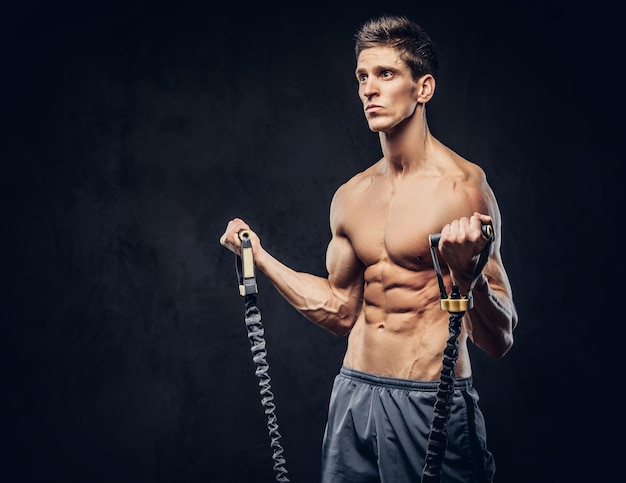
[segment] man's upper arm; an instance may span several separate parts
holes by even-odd
[[[358,257],[351,241],[345,232],[343,220],[350,216],[349,205],[346,200],[348,188],[344,185],[337,190],[331,204],[330,215],[330,221],[332,237],[327,249],[326,260],[326,266],[328,273],[328,280],[334,291],[343,293],[346,302],[354,304],[354,298],[360,303],[363,291],[363,283],[364,265]]]

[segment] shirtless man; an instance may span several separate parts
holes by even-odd
[[[487,450],[485,425],[473,384],[467,339],[496,359],[502,357],[511,348],[517,319],[510,284],[500,256],[501,222],[497,202],[481,168],[452,151],[433,136],[427,124],[426,106],[436,90],[437,57],[429,37],[419,26],[403,17],[383,17],[364,23],[356,36],[356,77],[368,127],[379,134],[383,158],[339,187],[332,200],[330,210],[331,239],[326,253],[327,278],[291,270],[264,249],[257,234],[239,217],[230,221],[219,243],[240,254],[239,231],[250,230],[255,263],[288,302],[309,320],[339,336],[348,336],[346,353],[332,392],[322,454],[322,481],[326,483],[385,481],[418,482],[421,478],[434,402],[448,331],[449,313],[440,308],[440,294],[429,249],[429,233],[442,233],[438,248],[445,286],[457,285],[464,296],[468,292],[480,252],[488,241],[481,233],[481,224],[492,224],[494,236],[487,262],[473,289],[473,308],[465,314],[460,335],[454,397],[448,427],[448,444],[443,466],[443,482],[489,482],[496,470],[491,453]]]

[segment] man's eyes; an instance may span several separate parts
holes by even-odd
[[[386,71],[382,71],[379,75],[379,77],[387,79],[393,77],[393,72],[389,70],[384,70]],[[359,74],[357,77],[358,81],[362,83],[363,82],[367,81],[369,75],[365,74]]]

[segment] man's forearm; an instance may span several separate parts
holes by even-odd
[[[472,292],[473,306],[466,315],[466,324],[469,336],[473,343],[496,359],[505,355],[513,344],[513,330],[517,322],[517,315],[511,299],[504,291],[493,288],[487,282],[485,276],[481,274]]]
[[[348,291],[339,290],[330,283],[328,279],[310,274],[293,270],[282,263],[267,252],[263,251],[257,255],[255,262],[258,268],[270,281],[284,298],[299,312],[311,321],[336,335],[344,335],[349,332],[356,319],[360,305],[359,297],[351,295]]]

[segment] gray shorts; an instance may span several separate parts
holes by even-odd
[[[335,379],[330,399],[328,419],[322,447],[322,483],[395,483],[420,482],[424,466],[430,428],[438,385],[437,381],[416,381],[378,376],[342,367]],[[471,377],[455,380],[455,388],[448,425],[448,441],[442,469],[442,483],[484,483],[492,481],[495,470],[493,456],[486,448],[486,434],[484,418],[478,406],[479,397],[472,385]]]

